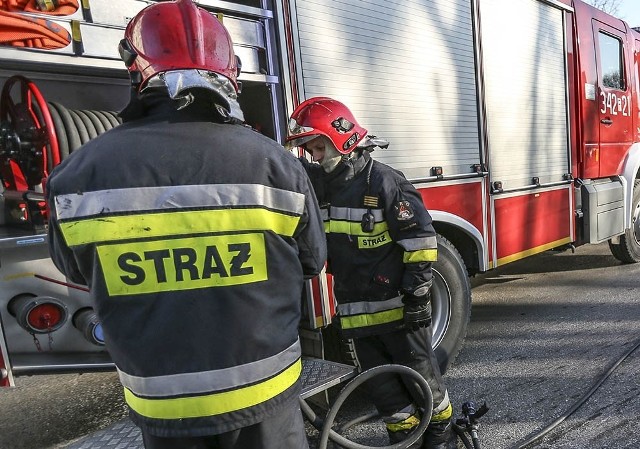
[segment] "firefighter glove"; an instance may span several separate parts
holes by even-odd
[[[426,301],[414,302],[413,301],[404,305],[404,313],[403,318],[405,326],[408,330],[415,331],[422,327],[426,328],[430,326],[432,320],[431,305],[429,296],[427,294]]]

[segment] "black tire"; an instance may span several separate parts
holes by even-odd
[[[433,344],[441,369],[441,373],[445,373],[457,356],[465,339],[471,314],[471,287],[466,267],[462,258],[454,245],[445,238],[438,234],[438,261],[433,264],[432,309],[433,320],[432,325]]]
[[[624,234],[620,236],[619,243],[613,243],[609,239],[609,246],[611,251],[615,258],[624,263],[636,263],[640,262],[640,179],[636,179],[634,183],[632,206],[632,221],[630,229],[627,229]]]

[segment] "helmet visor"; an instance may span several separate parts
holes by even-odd
[[[290,148],[301,146],[322,134],[318,132],[312,127],[307,127],[300,124],[293,118],[291,118],[288,125],[289,135],[286,140],[287,140],[287,146]]]
[[[226,104],[223,105],[230,115],[239,120],[244,121],[244,116],[240,107],[237,101],[237,93],[232,81],[222,75],[209,71],[194,69],[185,69],[181,70],[173,70],[160,73],[150,78],[146,85],[142,90],[155,87],[164,86],[167,90],[170,97],[175,100],[179,100],[188,96],[188,91],[195,88],[205,89],[216,93]]]

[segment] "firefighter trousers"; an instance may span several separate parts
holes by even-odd
[[[303,419],[299,406],[295,401],[290,407],[259,423],[232,431],[216,435],[197,437],[168,438],[158,437],[142,432],[145,449],[309,449]]]
[[[433,408],[434,414],[442,411],[450,405],[447,390],[443,380],[435,354],[431,346],[431,328],[421,328],[417,331],[401,330],[374,336],[355,338],[354,344],[359,361],[363,370],[386,364],[399,364],[413,368],[427,380],[433,395]],[[364,386],[371,398],[377,410],[382,417],[389,417],[413,404],[422,407],[424,403],[421,393],[417,386],[408,379],[404,380],[401,376],[393,373],[379,375],[366,382]]]

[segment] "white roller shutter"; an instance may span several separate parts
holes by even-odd
[[[470,0],[296,0],[292,7],[297,19],[298,35],[297,50],[304,98],[315,96],[330,96],[347,104],[361,124],[373,134],[391,141],[389,149],[373,152],[374,157],[404,172],[407,177],[415,179],[429,176],[431,166],[443,166],[445,175],[472,173],[471,165],[480,163],[472,18]]]
[[[541,184],[561,182],[565,173],[569,173],[566,63],[563,14],[561,10],[537,0],[480,0],[480,21],[484,71],[489,160],[492,181],[502,181],[504,190],[532,186],[532,177],[538,177]],[[518,20],[509,19],[508,11],[517,11]]]

